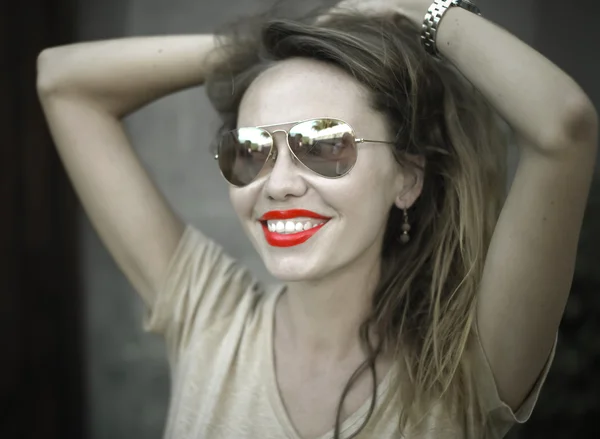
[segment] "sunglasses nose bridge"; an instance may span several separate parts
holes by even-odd
[[[289,137],[289,133],[287,130],[281,129],[276,129],[278,130],[274,130],[270,133],[273,139],[275,140],[275,134],[278,133],[283,133],[287,144],[288,144],[289,147],[289,140],[288,142]]]
[[[290,143],[289,142],[289,133],[287,130],[281,129],[277,129],[272,131],[271,130],[270,134],[273,140],[273,144],[272,148],[273,148],[272,154],[273,158],[275,158],[280,155],[278,149],[277,138],[276,134],[279,133],[283,133],[284,137],[285,143],[287,146],[288,151],[293,155],[293,154]]]

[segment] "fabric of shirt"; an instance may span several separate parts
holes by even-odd
[[[221,247],[191,226],[187,227],[169,265],[167,279],[145,319],[145,328],[165,337],[171,372],[171,398],[164,438],[171,439],[328,439],[333,436],[333,419],[331,431],[318,438],[301,438],[290,421],[278,390],[273,359],[273,325],[276,300],[284,290],[283,286],[264,286],[246,269],[225,253]],[[503,437],[513,424],[524,422],[529,418],[554,356],[554,348],[535,386],[516,413],[500,399],[491,370],[480,344],[476,342],[473,352],[471,385],[466,390],[477,393],[485,409],[487,424],[483,432],[470,423],[468,416],[452,417],[441,406],[434,406],[425,419],[425,427],[418,435],[408,434],[407,439],[493,439]],[[398,430],[399,404],[391,403],[395,394],[390,385],[391,371],[378,386],[376,408],[370,420],[356,439],[384,439],[400,437]],[[348,438],[363,422],[371,403],[369,399],[342,423],[341,438]]]

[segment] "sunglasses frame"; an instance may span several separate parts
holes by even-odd
[[[319,117],[317,118],[311,118],[303,120],[266,125],[249,127],[240,127],[223,134],[224,135],[242,128],[254,128],[261,129],[267,132],[271,138],[272,142],[269,152],[261,170],[262,171],[270,159],[273,155],[273,149],[277,148],[273,135],[276,133],[281,132],[285,133],[286,142],[288,149],[294,158],[305,168],[314,174],[320,177],[330,179],[336,179],[341,178],[348,174],[353,168],[355,164],[347,171],[341,175],[332,177],[324,176],[313,170],[303,163],[295,154],[289,142],[289,130],[279,129],[272,131],[267,130],[264,128],[286,125],[291,125],[290,130],[295,126],[305,122],[323,120],[332,120],[341,122],[350,128],[355,144],[365,143],[392,144],[396,142],[358,138],[356,136],[354,128],[348,123],[342,119],[331,117]],[[232,183],[224,176],[220,166],[219,165],[219,170],[227,182],[233,186],[238,187],[243,187],[247,186],[256,180],[256,177],[250,182],[244,185],[239,186]],[[218,160],[219,156],[218,151],[214,156],[214,160]],[[357,160],[358,158],[358,148],[357,150]],[[256,176],[260,175],[260,171]]]

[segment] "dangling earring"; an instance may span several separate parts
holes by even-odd
[[[403,223],[401,227],[402,233],[399,238],[402,244],[406,244],[410,241],[410,237],[409,232],[411,229],[411,227],[408,221],[408,218],[407,209],[403,209]]]

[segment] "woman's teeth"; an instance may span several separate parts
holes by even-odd
[[[298,233],[299,232],[308,230],[312,228],[321,225],[326,221],[317,220],[307,221],[296,221],[290,220],[286,221],[272,220],[267,221],[267,226],[269,231],[284,234]]]

